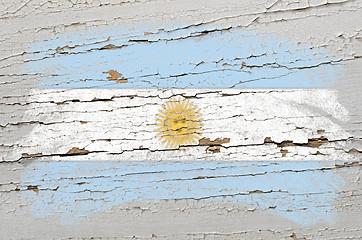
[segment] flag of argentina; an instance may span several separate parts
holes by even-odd
[[[65,33],[34,43],[30,47],[32,54],[22,70],[29,76],[28,81],[35,84],[27,100],[37,105],[26,110],[25,117],[37,124],[18,140],[17,148],[6,149],[5,159],[16,159],[40,156],[44,159],[56,159],[65,155],[67,159],[144,160],[270,160],[356,159],[356,155],[350,153],[351,147],[349,141],[351,134],[341,126],[351,118],[346,108],[338,102],[335,88],[337,81],[343,77],[343,66],[330,59],[328,52],[324,48],[266,33],[235,27],[220,28],[210,25],[192,25],[184,23],[154,23],[125,25]]]
[[[336,164],[333,160],[354,161],[360,158],[360,148],[354,145],[354,132],[344,126],[352,115],[340,101],[336,86],[344,76],[343,66],[323,47],[260,31],[247,30],[242,27],[221,27],[212,24],[158,23],[108,26],[61,33],[31,44],[19,74],[24,77],[20,82],[30,89],[26,94],[8,93],[13,97],[5,98],[7,115],[2,120],[3,131],[1,149],[3,161],[20,161],[21,173],[13,192],[22,196],[21,210],[14,206],[16,213],[30,209],[31,217],[48,224],[59,221],[76,227],[111,213],[110,222],[118,224],[115,231],[125,231],[124,223],[129,219],[112,211],[116,207],[144,209],[152,203],[158,204],[152,211],[156,223],[182,225],[176,216],[171,221],[156,212],[164,206],[167,212],[172,206],[180,217],[182,200],[187,205],[196,204],[192,211],[202,213],[204,218],[219,225],[220,218],[213,218],[204,207],[204,200],[210,200],[219,210],[231,202],[237,206],[233,231],[248,222],[269,225],[274,222],[282,225],[289,220],[296,225],[309,226],[322,222],[332,226],[338,219],[339,209],[334,205],[346,183],[344,179],[354,169],[340,170],[343,166],[358,166],[360,163]],[[30,218],[30,214],[12,215]],[[14,175],[8,170],[4,170],[10,176]],[[103,225],[98,219],[97,226]],[[225,219],[231,216],[224,214]]]

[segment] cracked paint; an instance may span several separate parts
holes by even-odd
[[[343,75],[343,67],[336,61],[332,61],[327,53],[322,49],[315,49],[307,44],[260,32],[237,29],[221,29],[205,30],[201,27],[195,27],[188,29],[177,29],[172,32],[161,24],[149,24],[145,26],[133,25],[107,29],[94,32],[90,31],[73,33],[69,36],[58,35],[56,38],[30,45],[31,52],[38,51],[30,58],[34,59],[24,65],[24,71],[28,73],[36,70],[38,74],[45,75],[38,84],[38,88],[334,88],[336,80]],[[126,76],[128,81],[121,85],[103,80],[104,69],[116,69],[105,73],[112,74],[107,80],[116,80],[120,71]],[[83,43],[89,39],[95,39],[108,38],[106,43]],[[142,35],[145,31],[156,31],[152,34]],[[67,51],[59,52],[59,45],[67,47],[61,47]],[[159,33],[154,28],[165,29]],[[116,47],[109,48],[109,43]],[[70,48],[69,41],[73,44]],[[84,69],[81,71],[75,69]]]
[[[4,153],[3,160],[20,160],[29,156],[48,159],[70,155],[66,153],[70,148],[87,149],[86,159],[102,158],[123,160],[142,159],[194,160],[194,154],[198,155],[198,159],[217,160],[253,159],[260,160],[292,158],[306,160],[356,159],[360,157],[359,143],[341,126],[352,117],[337,100],[336,83],[344,74],[340,61],[333,60],[324,49],[275,35],[254,31],[248,31],[238,27],[213,28],[204,24],[156,23],[117,26],[60,35],[30,45],[31,56],[20,71],[39,75],[38,89],[32,90],[26,104],[25,114],[31,121],[4,122],[1,126],[11,132],[10,126],[31,125],[33,130],[18,145],[21,153],[11,151],[9,146],[3,145]],[[225,145],[204,147],[196,142],[185,142],[157,144],[156,133],[150,132],[150,126],[158,124],[152,118],[164,101],[174,97],[181,97],[194,100],[206,117],[202,128],[204,137],[216,139],[228,136],[232,141]],[[123,125],[101,124],[101,119],[108,119],[114,122],[121,121]],[[189,153],[169,152],[165,145],[174,150],[191,149]],[[276,146],[261,141],[271,136]],[[73,144],[68,139],[73,137],[77,132],[78,142]],[[318,132],[324,125],[329,126],[326,133]],[[242,88],[246,90],[232,92],[228,88]],[[273,88],[259,91],[254,88]],[[66,126],[67,130],[54,130]],[[312,150],[320,145],[324,149]],[[273,111],[269,110],[274,106],[279,107]],[[51,120],[60,117],[61,121]],[[106,72],[102,69],[114,69]],[[315,88],[308,91],[304,88]],[[104,74],[109,74],[106,80]],[[213,156],[209,153],[218,153]]]
[[[322,89],[272,90],[254,90],[250,91],[233,89],[214,90],[190,89],[155,90],[97,89],[88,90],[78,89],[46,89],[33,91],[33,97],[23,106],[17,106],[26,110],[26,114],[18,120],[14,118],[2,125],[4,130],[10,133],[20,126],[33,128],[29,134],[15,137],[20,142],[19,146],[7,145],[0,146],[4,151],[3,160],[18,161],[29,157],[47,160],[65,158],[72,160],[90,159],[97,160],[101,158],[105,160],[217,160],[229,161],[236,160],[286,160],[291,158],[295,160],[360,160],[361,150],[356,139],[342,127],[341,123],[350,121],[349,112],[338,102],[335,90]],[[167,147],[157,138],[157,121],[155,117],[163,104],[174,98],[180,97],[192,101],[202,114],[202,139],[193,143],[186,142]],[[73,148],[86,150],[84,154],[66,154]],[[29,122],[20,120],[21,118],[33,119]],[[181,149],[188,149],[188,151],[177,151]],[[313,108],[308,106],[319,106]]]
[[[360,181],[362,152],[361,76],[361,2],[354,0],[313,0],[307,1],[265,0],[254,2],[243,0],[206,1],[178,0],[169,1],[129,0],[0,0],[0,197],[0,238],[17,239],[208,239],[357,239],[362,237],[360,219],[362,206]],[[202,116],[202,135],[194,142],[168,147],[157,137],[155,116],[166,102],[176,98],[187,99],[200,109]]]
[[[63,222],[69,224],[73,223],[78,220],[106,210],[117,205],[134,201],[148,201],[194,199],[195,200],[210,199],[241,204],[284,217],[304,226],[309,226],[321,221],[325,221],[332,225],[336,216],[331,210],[337,191],[344,186],[344,180],[337,174],[333,172],[334,163],[328,162],[282,162],[278,163],[266,162],[151,162],[106,162],[102,161],[88,162],[38,162],[29,165],[22,176],[21,186],[31,185],[36,186],[36,194],[32,191],[23,191],[22,195],[30,205],[31,210],[36,217],[44,218],[55,214],[61,216]],[[50,189],[57,189],[56,193]]]

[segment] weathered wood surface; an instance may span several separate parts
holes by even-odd
[[[349,121],[350,116],[348,112],[337,100],[334,90],[253,90],[253,92],[241,90],[142,90],[135,93],[131,90],[74,90],[38,90],[31,100],[19,100],[20,106],[16,105],[11,108],[16,114],[11,113],[11,119],[2,119],[8,122],[3,129],[3,157],[5,161],[20,160],[38,158],[44,160],[166,160],[220,160],[224,161],[241,160],[359,160],[361,156],[358,140],[352,135],[357,129],[345,130],[337,123]],[[183,146],[168,147],[159,140],[156,134],[156,115],[162,104],[171,96],[188,96],[201,110],[204,124],[201,138],[195,143]],[[19,129],[27,129],[32,128],[28,135],[19,134]],[[74,95],[77,101],[73,102]]]
[[[249,238],[273,239],[314,238],[327,239],[350,238],[357,239],[362,235],[360,219],[361,213],[360,165],[329,162],[285,162],[280,164],[271,162],[230,162],[226,163],[206,162],[168,162],[164,163],[148,162],[103,162],[39,162],[27,165],[15,163],[1,165],[1,222],[2,238],[7,239],[92,238],[134,238],[189,239],[232,239]]]
[[[362,136],[361,25],[361,1],[260,1],[253,3],[246,1],[111,1],[75,1],[10,0],[1,2],[0,13],[0,234],[2,239],[96,238],[107,239],[122,238],[197,239],[334,239],[361,238],[361,142]],[[181,97],[192,101],[202,114],[202,135],[192,143],[169,148],[157,138],[156,117],[163,105],[174,97]]]

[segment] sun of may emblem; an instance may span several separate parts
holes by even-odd
[[[175,98],[165,103],[159,111],[156,117],[157,134],[163,143],[167,145],[168,148],[176,148],[182,145],[186,145],[196,143],[200,138],[202,130],[202,116],[199,109],[191,102],[187,99],[178,98],[178,99]]]

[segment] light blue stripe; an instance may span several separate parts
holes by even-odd
[[[210,32],[200,37],[195,38],[201,31],[209,30],[204,27],[194,27],[177,30],[175,25],[150,24],[142,25],[103,28],[97,31],[88,31],[59,35],[52,39],[48,39],[31,45],[32,60],[25,64],[23,71],[27,73],[40,73],[42,77],[38,85],[39,88],[232,88],[333,88],[337,80],[343,76],[343,69],[341,65],[330,64],[331,58],[323,49],[261,32],[236,29]],[[105,79],[110,75],[102,73],[110,70],[116,70],[128,79],[129,83],[118,83]],[[109,50],[98,50],[110,44],[123,48]],[[67,46],[75,47],[56,53],[55,48]],[[151,42],[133,42],[129,40],[148,40]],[[145,32],[154,32],[145,36]]]
[[[315,162],[215,162],[120,162],[86,162],[38,162],[30,164],[22,176],[22,188],[25,189],[29,186],[38,186],[39,193],[30,190],[22,191],[23,197],[28,203],[35,217],[43,218],[55,215],[60,217],[64,223],[71,223],[88,216],[103,212],[114,206],[135,201],[156,201],[164,199],[207,199],[217,201],[229,201],[252,207],[254,206],[266,213],[278,215],[284,217],[302,225],[311,225],[323,220],[333,224],[335,216],[332,207],[338,191],[344,184],[343,178],[338,174],[330,170],[320,170],[335,163]],[[256,190],[268,193],[249,193]],[[268,208],[277,206],[275,209]]]

